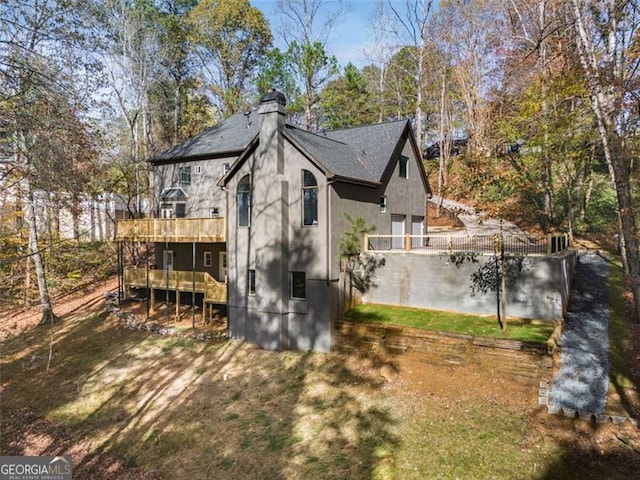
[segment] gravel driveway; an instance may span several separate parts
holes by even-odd
[[[579,410],[596,414],[604,412],[606,404],[609,368],[609,352],[608,329],[609,318],[608,297],[608,261],[596,253],[579,254],[573,281],[573,288],[569,310],[566,315],[564,329],[559,342],[560,348],[560,368],[551,386],[548,404],[567,409]]]

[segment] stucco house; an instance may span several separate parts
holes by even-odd
[[[238,114],[152,159],[159,206],[157,218],[121,225],[118,236],[121,241],[139,240],[154,242],[157,268],[150,276],[158,280],[157,288],[196,292],[205,304],[214,302],[227,304],[229,336],[256,342],[268,349],[330,350],[332,322],[341,313],[339,243],[342,236],[351,226],[345,214],[364,218],[379,234],[422,235],[426,229],[426,201],[431,192],[409,121],[398,121],[314,134],[285,122],[285,97],[277,91],[263,95],[258,110],[245,114]],[[124,285],[153,288],[146,271],[146,285],[141,281],[142,275],[124,271]]]

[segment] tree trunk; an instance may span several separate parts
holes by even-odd
[[[572,8],[575,24],[579,59],[585,73],[590,92],[590,103],[596,117],[599,135],[616,198],[620,230],[623,261],[630,280],[634,300],[635,320],[640,312],[640,257],[636,232],[635,217],[632,202],[629,165],[625,158],[620,131],[624,131],[624,87],[626,80],[625,57],[619,34],[625,30],[625,3],[613,0],[602,5],[603,11],[591,10],[578,0],[573,0]],[[592,23],[596,22],[595,16],[608,18],[607,29],[601,32],[601,38],[596,40]],[[597,49],[602,44],[602,51]]]
[[[24,199],[23,203],[24,211],[24,218],[29,234],[28,241],[29,251],[34,264],[39,293],[42,312],[41,319],[39,325],[43,325],[53,323],[60,319],[54,314],[47,285],[44,264],[38,244],[36,217],[33,195],[28,177],[23,180],[24,188],[23,187]]]

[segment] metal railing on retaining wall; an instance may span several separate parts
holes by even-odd
[[[567,235],[548,235],[544,236],[508,235],[496,234],[492,235],[475,235],[471,236],[451,235],[365,235],[364,243],[365,251],[400,251],[416,253],[437,254],[468,253],[475,253],[481,255],[492,255],[499,254],[504,247],[504,253],[510,255],[550,255],[561,252],[569,248],[569,239]]]

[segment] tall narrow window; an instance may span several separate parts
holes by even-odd
[[[297,300],[306,300],[306,273],[304,272],[295,271],[290,273],[290,298]]]
[[[409,158],[405,156],[400,156],[399,163],[399,177],[402,178],[408,178],[408,166]]]
[[[240,181],[237,188],[237,206],[238,226],[242,227],[246,227],[250,226],[250,213],[251,195],[250,176],[246,174]]]
[[[303,226],[312,226],[318,224],[318,185],[315,176],[309,171],[303,169],[302,199],[303,197]]]
[[[211,267],[212,265],[212,252],[204,252],[204,267]]]
[[[249,271],[248,269],[248,285],[249,295],[255,295],[256,293],[256,286],[255,271],[254,269],[250,269]]]
[[[179,180],[180,186],[187,186],[191,184],[191,168],[190,166],[186,166],[184,167],[180,167],[179,170]]]

